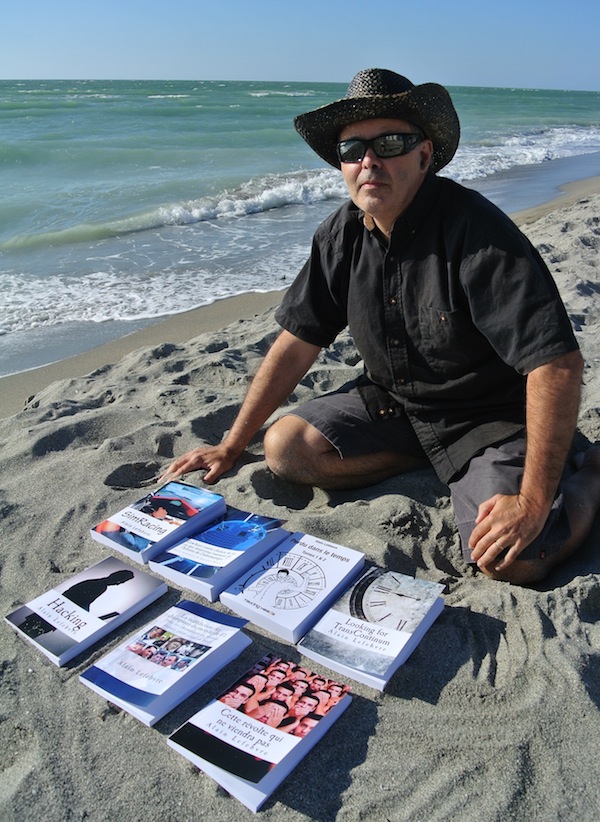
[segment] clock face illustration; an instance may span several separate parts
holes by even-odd
[[[403,630],[412,619],[415,605],[420,602],[420,597],[408,593],[406,589],[406,581],[402,577],[384,569],[374,568],[361,579],[353,590],[349,605],[351,615],[371,623],[376,623],[395,630]]]
[[[314,598],[324,590],[326,583],[325,575],[321,567],[308,557],[291,553],[280,552],[271,555],[243,582],[243,589],[246,595],[275,609],[284,610],[303,608],[312,602]]]

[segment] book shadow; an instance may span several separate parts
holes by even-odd
[[[454,606],[444,610],[422,639],[406,663],[399,668],[388,684],[385,691],[387,695],[407,700],[416,700],[435,705],[439,700],[442,690],[449,684],[464,665],[471,664],[474,678],[486,678],[490,686],[494,685],[498,649],[506,628],[505,622],[485,614],[473,612],[469,607]]]
[[[353,771],[367,760],[369,741],[377,726],[379,705],[366,698],[354,693],[352,703],[319,742],[304,758],[264,805],[263,811],[279,802],[316,822],[336,822],[344,805],[343,796],[351,784]]]

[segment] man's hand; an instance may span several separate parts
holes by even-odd
[[[510,565],[527,546],[539,535],[545,524],[549,511],[520,494],[515,496],[498,494],[479,505],[475,527],[469,540],[472,558],[482,570],[488,568],[495,571],[501,571]],[[505,550],[507,554],[495,565],[497,557]]]
[[[527,447],[524,471],[519,494],[514,496],[497,494],[479,506],[475,527],[469,540],[472,558],[482,570],[501,571],[511,565],[521,552],[539,535],[548,517],[572,441],[578,413],[583,360],[579,351],[571,351],[531,371],[527,378],[526,421]],[[497,557],[506,550],[506,555],[495,565]]]
[[[239,455],[233,451],[223,443],[215,446],[198,447],[177,458],[165,470],[159,480],[162,483],[175,479],[193,471],[207,470],[202,480],[209,485],[215,483],[221,475],[231,469]]]
[[[268,418],[290,394],[314,362],[320,350],[318,346],[307,343],[284,330],[272,345],[253,380],[240,410],[225,439],[219,445],[195,448],[172,462],[159,478],[163,482],[193,471],[205,469],[204,483],[213,484],[223,474],[232,468],[251,440]]]

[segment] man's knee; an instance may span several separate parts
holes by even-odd
[[[302,418],[289,414],[282,417],[270,426],[265,435],[264,442],[265,459],[270,470],[278,476],[296,482],[302,482],[304,474],[302,466],[307,467],[315,455],[322,454],[326,449],[334,449],[319,432]]]
[[[503,570],[497,571],[491,567],[481,569],[485,575],[495,580],[508,582],[514,585],[523,586],[534,585],[542,581],[546,576],[554,565],[546,560],[516,560]]]

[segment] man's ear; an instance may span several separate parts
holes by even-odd
[[[420,166],[422,170],[427,171],[431,163],[433,151],[433,146],[430,140],[425,140],[420,147]]]

